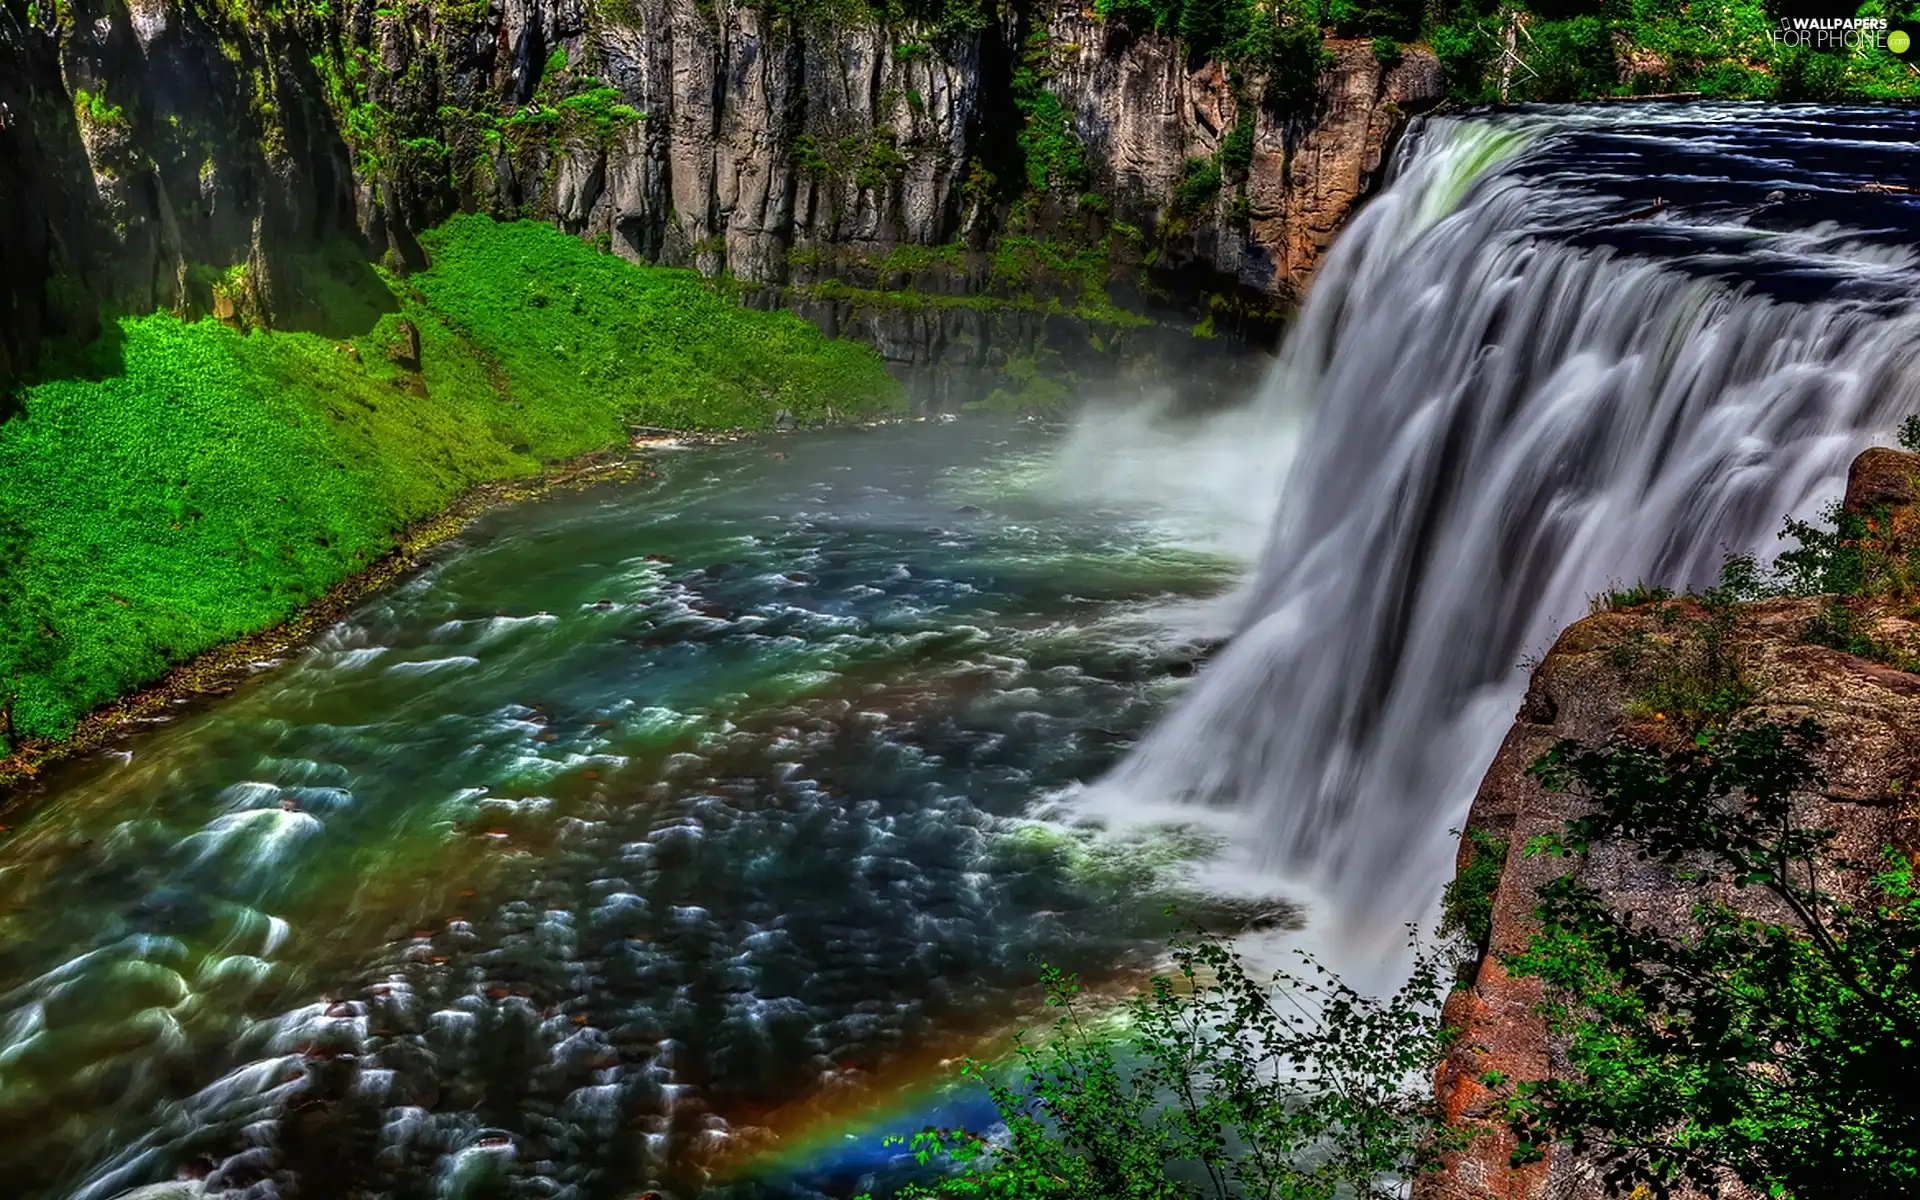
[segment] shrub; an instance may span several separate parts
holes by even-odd
[[[1074,192],[1083,190],[1090,176],[1085,149],[1073,129],[1070,115],[1055,94],[1045,86],[1051,75],[1051,53],[1045,32],[1031,34],[1012,80],[1012,99],[1022,121],[1017,137],[1028,185],[1034,192],[1044,192],[1055,186]]]
[[[1565,1052],[1562,1078],[1520,1082],[1484,1075],[1517,1139],[1516,1167],[1564,1142],[1596,1157],[1614,1194],[1664,1198],[1683,1182],[1715,1195],[1729,1173],[1759,1193],[1802,1200],[1913,1196],[1920,1178],[1920,916],[1920,898],[1907,860],[1892,852],[1878,868],[1839,857],[1834,832],[1802,824],[1798,798],[1819,791],[1820,727],[1807,720],[1705,734],[1669,752],[1616,739],[1596,749],[1563,741],[1529,768],[1547,789],[1581,796],[1585,813],[1528,845],[1526,853],[1582,858],[1603,841],[1621,845],[1695,890],[1690,921],[1666,930],[1621,915],[1574,873],[1542,885],[1531,942],[1503,965],[1546,984],[1542,1013]],[[1314,1200],[1393,1197],[1465,1138],[1445,1125],[1426,1082],[1454,1035],[1438,1028],[1446,955],[1418,953],[1409,984],[1382,1001],[1358,994],[1313,962],[1264,986],[1220,943],[1176,941],[1176,970],[1106,1020],[1089,1008],[1072,977],[1043,970],[1049,1006],[1062,1013],[1038,1046],[1021,1034],[1011,1077],[969,1060],[963,1072],[986,1087],[1005,1129],[993,1142],[969,1132],[929,1129],[911,1139],[921,1163],[944,1165],[948,1177],[898,1194],[1014,1200],[1187,1200],[1258,1195]],[[1487,833],[1449,898],[1463,933],[1483,938],[1481,896],[1490,894],[1501,843]],[[1845,870],[1867,886],[1850,901],[1820,887]],[[1728,903],[1764,892],[1757,917]]]
[[[1593,611],[1615,611],[1640,607],[1648,604],[1665,602],[1673,597],[1673,592],[1668,588],[1648,585],[1643,581],[1637,581],[1633,586],[1611,588],[1593,601],[1590,607]]]
[[[1440,932],[1445,936],[1457,938],[1469,946],[1482,950],[1487,946],[1491,931],[1492,903],[1509,848],[1509,839],[1483,829],[1470,828],[1463,834],[1468,852],[1465,864],[1443,890]]]
[[[1835,598],[1825,603],[1802,625],[1802,641],[1831,648],[1908,671],[1920,669],[1920,658],[1911,650],[1878,635],[1871,621],[1862,619],[1845,600]]]
[[[1721,63],[1715,65],[1694,80],[1692,87],[1712,99],[1765,99],[1774,95],[1777,86],[1773,76],[1743,65],[1732,63]]]
[[[1441,65],[1454,99],[1464,103],[1476,103],[1488,98],[1489,92],[1486,76],[1497,46],[1492,30],[1492,19],[1468,16],[1455,22],[1438,26],[1430,32],[1429,43]]]
[[[1920,452],[1920,414],[1910,414],[1903,419],[1897,434],[1897,441],[1902,448],[1911,452]]]
[[[1550,101],[1585,99],[1608,94],[1615,88],[1616,76],[1612,34],[1604,19],[1596,16],[1582,16],[1559,21],[1542,21],[1531,24],[1523,58],[1530,72],[1516,72],[1511,86],[1515,98]]]
[[[1043,970],[1048,1005],[1062,1013],[1042,1044],[1017,1040],[1017,1069],[1011,1082],[973,1060],[964,1072],[987,1087],[1007,1132],[995,1143],[965,1131],[926,1130],[912,1140],[923,1162],[943,1159],[955,1173],[936,1187],[908,1187],[902,1197],[983,1196],[1020,1200],[1177,1200],[1245,1195],[1382,1200],[1402,1194],[1401,1180],[1430,1169],[1456,1140],[1446,1135],[1427,1080],[1448,1043],[1436,1019],[1447,988],[1446,955],[1431,951],[1418,954],[1410,981],[1385,1000],[1362,996],[1305,956],[1303,973],[1279,972],[1269,984],[1256,979],[1229,949],[1213,940],[1176,941],[1174,975],[1153,979],[1148,993],[1125,1003],[1117,1020],[1100,1021],[1070,976]]]
[[[1382,36],[1374,39],[1372,49],[1375,60],[1383,66],[1389,68],[1398,64],[1403,57],[1401,47],[1398,41],[1391,37]]]
[[[1255,126],[1254,113],[1249,109],[1243,109],[1221,143],[1219,153],[1219,160],[1223,170],[1237,177],[1244,177],[1250,169],[1253,151]]]
[[[1425,5],[1418,0],[1323,0],[1322,18],[1344,37],[1382,37],[1411,42],[1419,37]]]
[[[1663,603],[1655,612],[1666,636],[1656,639],[1642,635],[1625,639],[1609,649],[1609,662],[1637,691],[1626,707],[1629,715],[1695,727],[1724,718],[1747,704],[1755,692],[1747,673],[1747,653],[1738,638],[1738,614],[1732,596],[1717,589],[1690,601]]]
[[[1324,48],[1318,27],[1303,22],[1264,26],[1258,62],[1266,69],[1267,77],[1263,98],[1266,103],[1283,111],[1301,109],[1316,97],[1320,75],[1331,62],[1331,54]]]
[[[1574,874],[1542,886],[1536,938],[1507,964],[1550,985],[1545,1013],[1573,1068],[1566,1078],[1513,1085],[1504,1108],[1520,1140],[1515,1163],[1538,1160],[1555,1141],[1595,1153],[1615,1194],[1664,1196],[1679,1183],[1720,1195],[1725,1171],[1760,1194],[1815,1200],[1912,1196],[1920,1185],[1920,966],[1920,900],[1908,860],[1892,851],[1878,867],[1841,858],[1834,831],[1804,825],[1799,800],[1822,782],[1812,756],[1824,739],[1818,725],[1805,720],[1708,735],[1668,753],[1618,741],[1594,750],[1563,742],[1532,769],[1548,788],[1580,795],[1593,811],[1529,847],[1529,853],[1582,857],[1604,838],[1617,842],[1696,889],[1690,920],[1680,929],[1660,929],[1622,915]],[[1852,901],[1826,890],[1843,871],[1868,883]]]
[[[100,127],[126,125],[123,105],[109,105],[103,92],[95,93],[80,88],[74,92],[74,105],[76,114],[84,124]]]
[[[1846,56],[1800,47],[1786,47],[1776,52],[1770,65],[1777,83],[1774,97],[1783,100],[1831,100],[1843,97],[1848,91]]]
[[[1178,215],[1196,215],[1205,210],[1218,194],[1222,183],[1221,167],[1217,159],[1190,157],[1183,164],[1181,175],[1175,184],[1172,208]]]

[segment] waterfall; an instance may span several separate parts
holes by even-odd
[[[1228,811],[1259,866],[1313,890],[1337,929],[1382,938],[1429,911],[1452,867],[1452,837],[1526,687],[1522,659],[1539,653],[1613,581],[1708,585],[1729,550],[1767,551],[1783,518],[1839,493],[1851,457],[1920,406],[1920,280],[1913,249],[1920,223],[1915,134],[1886,111],[1692,106],[1531,112],[1427,121],[1404,142],[1388,186],[1339,238],[1256,405],[1272,422],[1298,427],[1262,554],[1233,641],[1099,791],[1135,805],[1203,805]]]

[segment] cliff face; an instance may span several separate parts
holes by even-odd
[[[1491,1070],[1513,1080],[1549,1078],[1569,1070],[1564,1052],[1538,1014],[1540,983],[1506,973],[1498,958],[1527,946],[1538,886],[1576,861],[1583,878],[1621,911],[1669,935],[1686,929],[1698,893],[1676,882],[1672,871],[1641,860],[1620,843],[1600,841],[1583,861],[1524,855],[1527,844],[1584,812],[1579,798],[1545,792],[1526,770],[1562,738],[1594,745],[1616,734],[1667,747],[1686,735],[1664,717],[1632,703],[1635,687],[1622,670],[1623,647],[1658,647],[1675,636],[1676,621],[1647,606],[1594,615],[1568,628],[1535,671],[1517,719],[1474,800],[1468,826],[1508,841],[1508,851],[1494,899],[1490,943],[1474,970],[1470,986],[1454,993],[1445,1017],[1463,1032],[1437,1077],[1439,1097],[1450,1117],[1479,1135],[1439,1173],[1416,1184],[1415,1200],[1601,1200],[1609,1194],[1589,1162],[1560,1145],[1545,1162],[1514,1170],[1507,1162],[1514,1143],[1502,1124],[1488,1120],[1493,1096],[1480,1080]],[[1828,737],[1819,759],[1826,781],[1822,794],[1805,797],[1804,825],[1840,831],[1839,853],[1857,861],[1873,861],[1886,845],[1920,855],[1920,676],[1807,641],[1805,631],[1826,600],[1799,597],[1742,605],[1733,637],[1745,677],[1757,691],[1741,720],[1819,720]],[[1891,512],[1886,549],[1902,556],[1920,514],[1914,504],[1920,456],[1878,448],[1861,455],[1850,475],[1847,504],[1855,512]],[[1920,630],[1908,607],[1861,600],[1852,604],[1857,627],[1896,645],[1914,645]],[[1718,1193],[1726,1200],[1741,1200],[1751,1194],[1731,1182]],[[1463,846],[1463,870],[1472,851]]]
[[[864,338],[923,381],[935,402],[999,385],[1017,392],[1055,374],[1115,371],[1148,356],[1175,363],[1217,329],[1238,344],[1268,340],[1341,220],[1373,183],[1406,114],[1440,98],[1443,83],[1433,58],[1412,49],[1388,68],[1362,43],[1335,43],[1312,98],[1265,102],[1257,69],[1188,62],[1177,41],[1057,3],[990,10],[977,28],[918,28],[721,0],[407,0],[391,6],[316,0],[263,8],[195,0],[6,1],[0,29],[0,229],[9,324],[0,372],[21,370],[43,335],[84,333],[96,299],[134,310],[211,311],[277,327],[325,324],[328,275],[343,239],[399,268],[421,261],[415,234],[461,209],[545,220],[627,258],[699,268],[759,305],[791,305],[832,331]]]

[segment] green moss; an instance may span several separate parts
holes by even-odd
[[[109,105],[103,93],[92,93],[84,89],[77,89],[74,94],[74,105],[76,116],[84,124],[96,127],[124,126],[126,122],[123,105]]]
[[[1003,382],[1006,386],[996,387],[984,398],[969,403],[964,407],[974,410],[1003,412],[1044,411],[1056,407],[1071,395],[1069,384],[1051,376],[1034,356],[1022,356],[1010,360],[1002,370]]]
[[[1456,937],[1477,949],[1484,950],[1490,939],[1493,900],[1509,848],[1509,839],[1483,829],[1469,828],[1464,836],[1467,851],[1466,862],[1443,890],[1440,932],[1444,936]]]
[[[1173,192],[1173,209],[1175,213],[1186,216],[1196,215],[1210,206],[1219,193],[1222,182],[1222,172],[1218,158],[1186,158]]]
[[[826,340],[798,317],[747,311],[712,293],[694,273],[628,265],[540,224],[501,224],[470,215],[423,237],[433,266],[387,291],[383,313],[353,281],[333,274],[308,286],[315,306],[366,327],[349,341],[303,333],[241,334],[210,321],[185,323],[166,315],[120,320],[89,350],[54,366],[21,396],[24,414],[0,426],[0,542],[10,566],[0,578],[0,674],[18,694],[13,719],[21,736],[61,737],[81,714],[200,650],[277,622],[389,548],[399,527],[435,512],[477,481],[535,473],[543,461],[618,443],[628,422],[692,429],[767,427],[782,408],[807,421],[857,417],[898,407],[900,393],[870,349]],[[418,376],[389,360],[406,318],[423,343]]]

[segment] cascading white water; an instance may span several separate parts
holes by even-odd
[[[1451,868],[1451,836],[1506,729],[1526,677],[1515,665],[1544,646],[1613,580],[1711,583],[1728,550],[1764,550],[1785,514],[1837,493],[1853,454],[1920,406],[1920,323],[1914,250],[1920,205],[1879,180],[1907,178],[1920,162],[1911,131],[1883,112],[1696,106],[1663,110],[1561,111],[1432,121],[1407,141],[1389,188],[1340,236],[1257,406],[1276,427],[1303,426],[1281,453],[1292,461],[1234,640],[1099,792],[1124,809],[1209,805],[1242,826],[1259,868],[1277,869],[1320,895],[1331,927],[1374,944],[1428,911]]]

